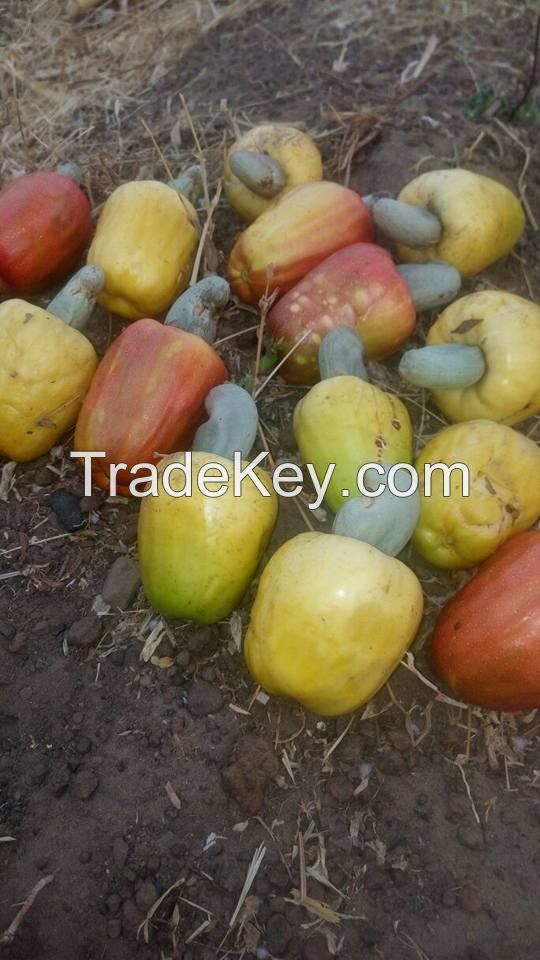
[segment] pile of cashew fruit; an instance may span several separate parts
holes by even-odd
[[[540,446],[515,425],[540,412],[540,306],[522,297],[483,283],[476,292],[461,296],[462,278],[472,278],[512,251],[524,231],[525,217],[519,199],[498,181],[463,169],[434,170],[415,177],[396,197],[361,193],[325,179],[317,144],[305,132],[279,123],[249,129],[228,151],[223,174],[225,196],[234,213],[246,223],[229,253],[227,276],[192,277],[201,238],[201,171],[194,165],[172,182],[134,181],[117,186],[101,208],[95,224],[75,164],[14,178],[0,193],[0,455],[17,463],[41,457],[69,431],[72,451],[94,451],[93,482],[107,491],[114,463],[117,494],[132,496],[135,464],[157,465],[157,489],[140,500],[138,547],[143,584],[148,601],[162,616],[208,624],[229,618],[258,576],[243,650],[248,669],[264,691],[292,698],[319,715],[340,715],[354,710],[377,694],[412,643],[424,614],[420,579],[398,555],[447,571],[471,570],[471,577],[442,608],[430,642],[434,669],[456,698],[479,707],[512,711],[540,707],[540,531],[533,529],[540,515]],[[188,460],[218,488],[231,476],[235,455],[247,466],[258,435],[257,407],[250,393],[232,380],[215,343],[219,320],[231,300],[261,310],[267,341],[280,362],[274,375],[303,389],[292,420],[299,456],[323,482],[331,463],[336,468],[325,488],[325,505],[334,515],[332,532],[309,531],[289,539],[267,559],[280,501],[267,469],[248,470],[238,497],[229,483],[223,495],[206,495],[175,466]],[[400,354],[400,377],[424,390],[440,414],[441,429],[418,450],[406,401],[369,381],[369,363]],[[100,360],[84,330],[96,303],[127,322]],[[357,473],[366,464],[377,464],[372,489],[399,464],[414,466],[421,482],[414,496],[398,496],[409,487],[406,467],[394,470],[396,487],[373,499],[358,492]],[[461,475],[452,471],[450,495],[444,489],[442,471],[433,471],[429,496],[424,487],[424,464],[465,464],[471,477],[468,497],[463,493]],[[21,297],[44,293],[80,266],[45,309]],[[420,316],[429,327],[422,348],[406,349]],[[141,492],[149,483],[147,474],[137,480]]]

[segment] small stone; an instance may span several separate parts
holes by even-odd
[[[55,514],[61,526],[68,532],[74,532],[80,529],[84,524],[84,520],[81,512],[79,500],[75,495],[61,488],[54,491],[48,498],[48,504],[50,508]]]
[[[112,858],[115,866],[120,869],[124,867],[127,859],[129,850],[128,846],[122,838],[123,837],[116,837],[113,842]]]
[[[316,934],[305,943],[302,954],[303,960],[331,960],[331,955],[329,951],[325,937],[321,934]]]
[[[185,636],[185,641],[188,648],[192,653],[201,653],[207,646],[214,645],[219,641],[220,635],[218,629],[213,625],[203,627],[195,628]]]
[[[461,824],[458,828],[457,833],[458,841],[465,847],[471,850],[481,850],[484,846],[483,836],[479,828],[474,826]]]
[[[338,775],[331,778],[327,783],[326,788],[329,794],[338,802],[346,802],[352,798],[354,787],[348,778],[342,775]]]
[[[268,949],[272,955],[279,957],[285,955],[289,943],[292,937],[293,932],[288,922],[284,916],[280,914],[273,914],[268,921],[266,928],[266,942]]]
[[[179,668],[183,669],[189,665],[191,657],[189,650],[185,649],[178,652],[176,656],[176,663]]]
[[[145,882],[136,890],[135,901],[138,908],[145,913],[150,909],[158,898],[156,887],[151,882]]]
[[[103,601],[114,609],[124,610],[128,608],[137,593],[141,582],[139,564],[135,559],[125,556],[116,559],[108,570],[101,593]]]
[[[107,934],[109,938],[113,939],[117,939],[121,935],[122,929],[122,923],[120,918],[113,917],[115,918],[110,918],[107,922]]]
[[[75,647],[81,649],[87,649],[97,645],[101,637],[103,628],[101,620],[94,614],[90,614],[73,623],[67,631],[65,636],[68,646]]]
[[[52,472],[46,468],[40,468],[34,471],[33,477],[33,481],[36,486],[43,487],[47,487],[51,485],[56,478]]]
[[[196,680],[193,683],[188,694],[188,709],[193,716],[201,717],[217,713],[223,708],[223,696],[220,690],[216,687],[203,680]]]
[[[460,891],[459,898],[459,904],[462,910],[468,913],[474,914],[480,912],[482,908],[482,902],[478,891],[471,887],[465,887]]]
[[[225,791],[250,815],[256,815],[262,807],[266,788],[268,784],[277,774],[279,770],[279,765],[271,744],[267,741],[253,734],[247,734],[242,740],[237,742],[232,763],[222,771],[222,780]]]
[[[75,777],[73,788],[73,794],[77,799],[85,801],[89,799],[95,792],[99,785],[99,781],[96,775],[90,771],[83,771]]]
[[[78,754],[82,756],[87,754],[91,751],[92,745],[92,741],[87,737],[84,736],[79,738],[76,745],[76,749]]]

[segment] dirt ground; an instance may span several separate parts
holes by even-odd
[[[426,568],[408,548],[403,557],[420,575],[430,602],[414,651],[417,673],[401,665],[374,702],[354,716],[328,721],[278,700],[258,698],[239,651],[239,617],[206,629],[153,618],[138,582],[135,560],[137,503],[107,499],[97,492],[81,501],[86,525],[76,534],[65,534],[47,504],[53,489],[83,495],[81,474],[69,457],[70,437],[45,458],[17,467],[11,482],[0,486],[0,934],[38,881],[49,877],[3,954],[7,960],[166,960],[245,958],[424,960],[536,960],[540,954],[539,873],[540,724],[536,715],[499,716],[451,706],[425,683],[435,681],[429,658],[429,632],[439,606],[467,578]],[[94,208],[123,179],[164,174],[197,158],[198,143],[207,156],[211,192],[217,184],[224,143],[253,122],[282,118],[302,125],[319,139],[329,176],[363,191],[396,191],[419,170],[461,164],[492,174],[520,192],[530,214],[526,234],[515,253],[466,288],[498,286],[538,299],[539,200],[538,121],[509,121],[502,98],[519,98],[530,71],[535,5],[522,2],[270,2],[155,0],[109,3],[80,19],[68,19],[60,2],[0,0],[0,26],[6,41],[0,69],[1,177],[70,156],[81,163]],[[276,379],[261,393],[259,414],[275,460],[294,451],[289,418],[299,394]],[[253,374],[255,333],[247,333],[222,345],[233,378],[248,384]],[[207,261],[221,269],[239,224],[221,201]],[[422,443],[441,423],[414,390],[404,396]],[[284,500],[271,550],[305,526],[305,518],[290,500]],[[101,353],[120,328],[118,321],[98,312],[88,334]],[[498,98],[491,116],[466,117],[482,84],[491,84]],[[220,337],[254,324],[253,315],[233,305],[220,325]],[[392,363],[371,368],[375,381],[403,391]],[[111,611],[98,619],[91,607],[103,593]],[[521,428],[540,440],[539,418]],[[253,587],[239,613],[246,625]],[[246,877],[255,875],[247,896],[241,898]]]

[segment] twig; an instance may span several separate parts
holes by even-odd
[[[213,220],[213,215],[220,199],[222,188],[222,182],[221,179],[218,183],[214,196],[208,208],[208,214],[203,228],[201,234],[192,272],[189,285],[191,286],[196,283],[207,237]]]
[[[152,142],[154,147],[156,150],[165,170],[167,175],[170,180],[174,179],[173,175],[161,150],[152,132],[144,118],[141,117],[141,122]]]
[[[457,766],[460,771],[471,806],[474,816],[479,826],[481,826],[481,821],[475,804],[472,795],[469,784],[466,777],[465,773],[461,764],[457,761],[448,761],[453,763]]]
[[[263,381],[253,394],[253,399],[256,400],[261,393],[279,370],[287,360],[306,339],[313,332],[310,330],[305,331],[301,338],[296,341],[288,352],[273,369],[270,373]]]
[[[342,732],[339,736],[329,748],[323,756],[323,762],[326,762],[345,737],[354,722],[355,716],[353,715],[350,719],[348,723]]]
[[[260,312],[256,353],[252,395],[255,400],[257,395],[256,386],[257,378],[258,378],[264,338],[264,333],[267,315],[277,296],[278,291],[276,290],[271,294],[269,294],[269,286],[271,279],[271,273],[272,269],[271,267],[267,277],[266,290],[259,303]]]
[[[436,693],[435,700],[461,709],[468,710],[468,705],[445,695],[439,690],[437,686],[426,678],[416,667],[412,653],[408,651],[400,662],[400,664],[414,674],[423,684]]]
[[[208,190],[208,184],[206,170],[206,160],[197,134],[193,122],[190,110],[183,94],[181,92],[180,96],[195,144],[197,157],[199,163],[201,167],[203,188],[204,194],[205,204],[208,214],[210,213],[210,200]]]
[[[213,344],[214,348],[218,346],[227,341],[237,338],[242,335],[251,332],[253,332],[259,329],[259,324],[254,325],[235,332],[231,334],[217,340]]]
[[[26,914],[32,906],[36,898],[43,888],[53,881],[55,875],[47,875],[40,880],[34,887],[12,922],[0,938],[0,945],[8,945],[12,943],[19,927]]]

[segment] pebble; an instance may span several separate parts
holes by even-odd
[[[185,641],[189,650],[193,653],[201,653],[207,646],[214,645],[218,642],[220,637],[219,630],[213,625],[203,627],[195,628],[187,634]]]
[[[230,796],[248,813],[253,816],[257,814],[262,807],[266,788],[271,780],[276,777],[279,770],[279,765],[270,742],[253,734],[247,734],[237,743],[233,756],[233,762],[222,771],[222,782],[226,793]]]
[[[47,487],[51,485],[54,481],[56,479],[53,473],[45,467],[46,468],[40,468],[35,471],[33,477],[34,484],[40,487]]]
[[[150,909],[158,898],[158,894],[155,885],[149,882],[145,882],[136,890],[135,901],[138,908],[145,913]]]
[[[124,610],[128,608],[137,593],[141,582],[139,564],[134,558],[123,556],[116,559],[108,570],[101,593],[103,601],[114,609]]]
[[[81,511],[79,500],[75,495],[61,488],[54,491],[48,498],[48,504],[50,508],[55,514],[62,528],[68,532],[74,532],[80,529],[84,524],[84,520]]]
[[[176,663],[178,667],[183,668],[187,667],[190,662],[191,656],[189,650],[185,649],[178,652],[176,656]]]
[[[68,646],[75,647],[81,649],[88,649],[96,645],[101,638],[103,627],[101,620],[94,614],[90,614],[76,621],[70,626],[65,635]]]
[[[75,798],[85,801],[89,799],[95,792],[99,785],[99,781],[96,775],[90,771],[83,771],[75,777],[72,791]]]
[[[124,664],[125,656],[125,650],[121,648],[116,648],[118,649],[114,649],[107,660],[116,666],[121,666]]]
[[[223,708],[223,696],[221,692],[218,688],[203,680],[197,680],[193,682],[188,693],[188,709],[193,716],[201,717],[217,713]]]
[[[266,943],[270,953],[278,957],[285,955],[289,943],[292,937],[293,932],[288,922],[284,916],[280,914],[273,914],[268,921],[266,928]]]
[[[83,736],[77,741],[76,748],[78,755],[84,755],[88,754],[91,750],[92,746],[92,741],[87,737]]]

